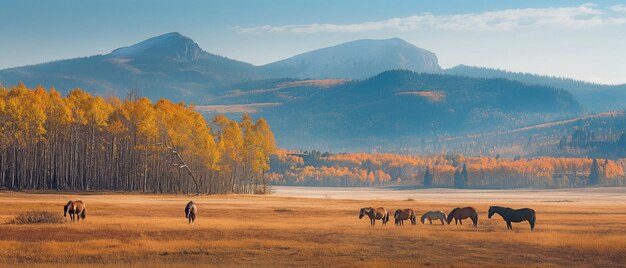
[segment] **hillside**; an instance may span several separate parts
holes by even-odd
[[[501,78],[518,81],[528,84],[535,85],[542,85],[565,89],[571,92],[577,100],[579,100],[584,107],[590,111],[595,112],[600,112],[626,108],[626,85],[607,85],[591,83],[572,79],[532,74],[528,73],[512,72],[496,69],[477,67],[463,65],[459,65],[452,68],[444,70],[444,73],[479,78]]]
[[[582,109],[578,102],[566,91],[542,86],[531,86],[503,79],[479,79],[448,75],[432,74],[421,74],[408,71],[389,71],[362,81],[329,80],[285,81],[263,86],[249,85],[249,88],[240,87],[213,100],[218,106],[196,107],[209,113],[218,112],[217,108],[238,107],[253,107],[253,111],[266,118],[273,128],[280,145],[290,148],[345,149],[364,150],[364,142],[373,147],[384,142],[403,142],[405,137],[418,138],[509,129],[566,117],[580,113]]]

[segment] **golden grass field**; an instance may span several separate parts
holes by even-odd
[[[314,195],[318,190],[302,188],[278,188],[275,195],[265,196],[196,196],[93,193],[79,194],[0,192],[0,267],[32,265],[49,266],[67,265],[72,266],[188,266],[192,264],[215,266],[518,266],[623,266],[626,262],[626,188],[598,189],[594,192],[576,191],[530,191],[527,198],[518,191],[433,190],[385,191],[383,195],[357,189],[323,194],[324,198],[286,197],[291,193],[295,196],[307,196],[300,189]],[[473,205],[479,210],[479,227],[474,229],[469,222],[462,226],[433,224],[394,226],[392,215],[389,225],[370,227],[368,219],[358,220],[359,207],[383,206],[392,213],[397,208],[413,208],[419,215],[428,210],[443,210],[448,212],[452,207]],[[65,202],[71,199],[82,199],[87,205],[87,218],[85,222],[50,225],[11,225],[3,223],[22,211],[45,210],[61,213]],[[499,216],[487,220],[486,212],[490,204],[534,208],[537,212],[537,227],[531,234],[527,223],[514,224],[510,232]],[[196,225],[189,225],[184,217],[184,207],[191,198],[198,204],[199,211]],[[340,199],[357,196],[360,200]]]

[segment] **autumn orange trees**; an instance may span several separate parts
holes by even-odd
[[[529,158],[469,157],[457,154],[441,154],[429,156],[386,154],[349,153],[323,156],[318,154],[280,151],[272,158],[273,173],[269,176],[276,184],[299,185],[342,186],[368,186],[389,184],[420,185],[429,187],[459,187],[482,188],[517,187],[572,187],[588,185],[593,160],[588,158],[563,158],[543,157]],[[626,181],[624,174],[625,160],[598,160],[599,185],[623,185]]]
[[[62,96],[52,87],[49,91],[41,87],[30,89],[21,84],[8,89],[0,86],[0,187],[10,189],[104,190],[156,192],[161,193],[261,193],[266,191],[265,174],[269,167],[269,155],[275,152],[276,146],[273,135],[265,120],[261,119],[255,122],[246,114],[240,123],[219,115],[213,120],[215,130],[189,105],[162,100],[152,103],[147,97],[134,100],[106,99],[91,95],[79,89],[72,90],[67,96]]]

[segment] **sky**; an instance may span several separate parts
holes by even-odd
[[[613,84],[626,83],[626,3],[618,1],[518,1],[496,0],[491,1],[347,0],[274,0],[260,1],[256,0],[166,1],[156,0],[64,1],[0,0],[0,69],[64,59],[108,53],[116,48],[130,45],[154,36],[170,32],[178,32],[191,38],[206,51],[257,65],[265,64],[311,50],[359,39],[381,39],[399,37],[417,46],[435,52],[442,67],[449,68],[459,64],[490,67],[515,71],[567,77],[588,81]]]

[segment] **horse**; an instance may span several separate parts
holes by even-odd
[[[416,219],[414,211],[411,209],[397,209],[394,215],[395,223],[395,224],[399,226],[402,225],[404,220],[410,220],[413,226],[414,225],[416,224]]]
[[[471,207],[467,207],[461,208],[457,207],[450,212],[447,217],[447,222],[449,225],[454,217],[455,223],[456,224],[460,223],[462,226],[462,219],[470,218],[476,228],[478,221],[478,214],[475,208]]]
[[[440,220],[442,225],[446,224],[444,222],[446,219],[446,215],[444,212],[440,211],[430,211],[428,212],[427,212],[421,216],[421,223],[424,224],[426,219],[428,219],[430,223],[431,224],[432,224],[432,220]]]
[[[191,201],[186,205],[185,210],[185,215],[189,222],[189,224],[191,224],[193,225],[195,221],[197,211],[197,207],[195,203],[192,201]]]
[[[518,223],[524,221],[528,221],[532,232],[534,230],[535,222],[536,218],[534,210],[529,208],[514,209],[507,207],[494,206],[490,206],[488,214],[489,219],[495,214],[499,214],[507,224],[507,229],[512,230],[512,222]]]
[[[377,208],[375,209],[371,207],[366,207],[368,208],[361,208],[360,211],[359,215],[359,219],[362,219],[366,214],[370,219],[371,226],[374,226],[376,220],[382,220],[384,226],[389,220],[389,215],[387,211],[387,210],[382,207]]]
[[[82,201],[79,200],[75,201],[69,201],[64,207],[64,217],[66,217],[68,213],[70,216],[71,222],[72,220],[73,222],[76,217],[76,221],[79,221],[82,217],[83,221],[86,217],[86,207],[85,205]]]

